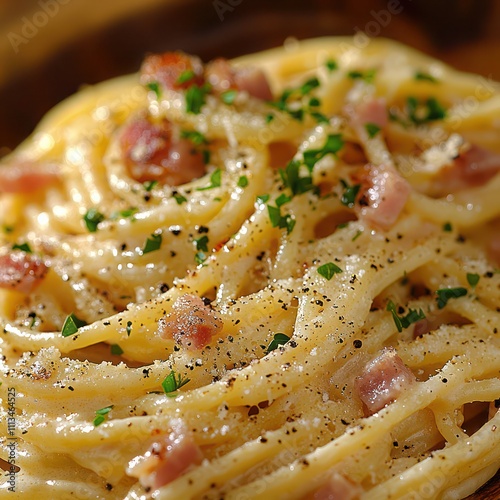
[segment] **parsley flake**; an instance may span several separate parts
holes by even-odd
[[[438,120],[444,119],[446,116],[446,109],[438,102],[436,98],[432,97],[429,98],[424,101],[421,101],[417,98],[413,96],[409,96],[406,102],[406,106],[409,118],[414,124],[419,125]]]
[[[152,233],[147,239],[143,249],[142,248],[142,253],[144,254],[152,252],[160,249],[162,242],[162,234],[158,234]]]
[[[96,415],[93,421],[93,425],[96,427],[103,423],[106,419],[109,413],[114,407],[114,405],[110,405],[108,406],[95,411],[95,415]]]
[[[415,323],[420,320],[425,319],[425,315],[422,309],[416,310],[410,308],[408,314],[405,316],[399,316],[395,304],[390,299],[387,305],[386,310],[391,312],[393,319],[398,330],[398,332],[402,332],[403,329],[408,328],[411,324]]]
[[[123,354],[124,351],[122,349],[118,344],[111,344],[110,346],[110,350],[112,355],[119,355]]]
[[[334,274],[342,273],[343,271],[342,269],[335,264],[331,262],[322,265],[317,268],[317,272],[326,279],[330,281]]]
[[[332,154],[335,155],[343,148],[344,144],[341,134],[329,134],[322,148],[316,149],[311,149],[304,151],[303,155],[304,163],[309,169],[311,172],[317,162],[328,154]]]
[[[358,184],[350,186],[346,181],[341,179],[340,181],[344,189],[341,198],[341,203],[351,209],[354,205],[356,198],[362,184]]]
[[[171,372],[166,376],[161,385],[165,393],[169,397],[177,397],[176,391],[191,381],[189,378],[183,378],[182,375],[177,373],[172,369]]]
[[[326,68],[331,72],[337,69],[338,69],[338,64],[335,60],[331,59],[328,59],[325,64]]]
[[[248,186],[248,177],[244,175],[243,175],[239,177],[237,184],[238,187],[244,188]]]
[[[26,253],[33,253],[33,252],[29,244],[25,242],[26,243],[18,244],[13,244],[12,246],[12,250],[18,250],[22,251]]]
[[[291,233],[294,227],[296,222],[290,214],[282,215],[280,206],[275,207],[271,205],[267,205],[269,217],[271,222],[272,227],[287,228],[287,234]]]
[[[184,130],[182,131],[181,132],[181,138],[185,138],[190,140],[193,144],[197,145],[208,144],[209,142],[205,136],[201,133],[195,130],[193,131]]]
[[[204,236],[194,240],[196,247],[197,251],[208,252],[208,247],[207,245],[209,240],[208,236],[204,235]]]
[[[238,92],[238,91],[234,89],[230,89],[220,94],[221,99],[224,103],[229,105],[233,104],[237,96]]]
[[[205,98],[208,93],[210,89],[207,85],[199,86],[194,84],[188,88],[185,95],[186,103],[186,113],[199,114],[202,108],[205,103]]]
[[[143,183],[144,189],[148,192],[152,191],[158,184],[158,181],[156,180],[148,180],[150,181],[146,181]]]
[[[268,202],[270,198],[270,195],[268,194],[265,194],[257,196],[257,202],[260,204],[264,204]]]
[[[77,333],[79,328],[88,325],[85,321],[80,319],[72,313],[67,316],[62,327],[61,333],[63,337],[67,337]]]
[[[447,222],[443,224],[443,231],[446,232],[452,232],[453,228],[452,229],[452,224],[449,222]]]
[[[178,193],[176,193],[172,195],[178,205],[180,205],[187,202],[188,201],[187,198],[182,195]]]
[[[193,70],[184,70],[178,77],[176,81],[177,84],[182,84],[188,82],[194,78],[195,74]]]
[[[153,81],[146,84],[146,86],[149,90],[154,92],[156,96],[157,99],[159,99],[161,95],[160,86],[158,82],[157,81]]]
[[[207,186],[199,188],[197,188],[197,191],[201,191],[208,190],[221,186],[221,169],[218,168],[211,174],[210,179],[210,184]]]
[[[355,80],[356,79],[361,79],[368,83],[373,83],[376,74],[376,70],[374,69],[369,69],[365,71],[357,70],[352,70],[347,73],[347,76],[351,79]]]
[[[480,279],[480,278],[479,274],[475,273],[467,273],[466,277],[468,282],[471,287],[475,287],[478,283]]]
[[[366,131],[369,137],[369,138],[373,138],[379,133],[381,129],[377,124],[373,123],[366,123],[365,126]]]
[[[83,219],[89,232],[96,232],[98,228],[98,224],[104,220],[106,217],[95,208],[90,208],[83,217]]]
[[[268,354],[276,349],[281,345],[285,345],[290,339],[291,338],[282,333],[276,333],[273,339],[270,343],[266,350],[266,354]]]
[[[438,83],[438,80],[430,74],[417,70],[414,75],[414,80],[427,81],[433,83]]]
[[[454,288],[450,288],[440,289],[436,291],[437,297],[437,304],[439,309],[444,308],[447,304],[449,299],[461,297],[467,295],[467,289],[462,287],[458,287]]]

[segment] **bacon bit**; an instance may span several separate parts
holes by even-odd
[[[363,206],[357,209],[361,218],[371,225],[377,227],[387,230],[391,228],[399,216],[410,194],[411,188],[408,182],[399,174],[395,168],[390,165],[379,165],[381,166],[367,165],[360,176],[362,187],[360,191],[360,196],[361,200],[365,200],[367,206]]]
[[[154,180],[174,186],[181,185],[203,176],[206,172],[206,167],[201,153],[195,149],[191,141],[187,139],[173,139],[173,126],[165,120],[160,124],[154,124],[145,118],[139,118],[126,126],[120,138],[123,157],[131,177],[140,182],[144,182]]]
[[[136,457],[130,461],[126,473],[131,476],[138,478],[142,486],[148,490],[152,489],[156,490],[178,478],[191,467],[200,464],[203,459],[203,454],[184,424],[180,419],[173,419],[171,423],[172,429],[170,433],[161,437],[153,443],[145,454]]]
[[[26,294],[30,293],[40,284],[48,270],[47,266],[39,257],[28,254],[24,252],[15,252],[0,256],[0,288],[15,290]]]
[[[312,500],[356,500],[360,498],[363,491],[360,485],[352,482],[344,476],[337,472],[332,474],[326,483],[322,487],[315,491],[313,495],[309,497]]]
[[[474,186],[480,186],[485,184],[500,172],[500,155],[491,151],[475,145],[471,145],[469,149],[462,153],[447,167],[443,168],[436,180],[436,183],[442,186],[441,189],[446,194],[452,193]]]
[[[192,84],[202,85],[204,80],[203,77],[203,62],[197,57],[188,55],[182,52],[168,52],[161,54],[156,54],[146,57],[141,67],[140,74],[141,72],[140,80],[143,85],[157,82],[165,88],[177,90],[189,88]],[[193,73],[193,77],[184,81],[179,81],[180,76],[190,71]]]
[[[393,348],[384,348],[382,353],[366,365],[361,376],[356,379],[355,383],[355,387],[364,406],[366,416],[372,415],[380,410],[393,401],[412,384],[417,380],[411,370],[406,366]]]
[[[222,320],[210,306],[205,304],[200,297],[190,294],[185,294],[177,299],[172,306],[172,312],[167,315],[166,318],[161,318],[159,322],[158,329],[159,335],[163,338],[173,339],[177,343],[187,348],[200,349],[204,347],[210,342],[211,338],[222,330],[223,326]]]
[[[58,179],[59,173],[59,169],[57,165],[48,163],[36,163],[31,161],[23,160],[24,161],[12,162],[0,167],[0,192],[9,193],[29,193],[44,188],[49,185],[55,183]]]
[[[387,106],[384,98],[369,98],[371,99],[364,100],[356,104],[350,104],[345,107],[345,111],[349,118],[351,126],[355,129],[358,134],[366,134],[365,125],[369,123],[377,125],[381,130],[387,125],[388,119]]]

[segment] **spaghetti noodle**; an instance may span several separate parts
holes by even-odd
[[[499,85],[458,71],[407,48],[381,39],[359,48],[347,37],[305,41],[228,62],[220,59],[206,64],[181,52],[147,56],[140,73],[86,88],[51,111],[35,131],[0,167],[0,285],[1,413],[0,464],[6,476],[0,490],[20,497],[161,499],[196,498],[464,498],[494,475],[500,464],[500,343],[500,178]]]

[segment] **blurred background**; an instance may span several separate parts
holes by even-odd
[[[0,154],[7,152],[29,134],[44,113],[63,98],[77,91],[81,86],[137,70],[145,54],[151,52],[178,49],[197,54],[206,60],[218,55],[231,57],[282,44],[289,37],[304,38],[323,35],[352,35],[361,29],[371,36],[381,36],[399,40],[442,59],[459,68],[500,79],[500,3],[492,0],[356,0],[188,0],[121,0],[117,2],[102,0],[0,0]]]

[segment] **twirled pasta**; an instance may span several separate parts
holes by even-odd
[[[495,474],[500,464],[500,344],[500,214],[499,85],[457,71],[410,49],[386,40],[372,40],[362,48],[346,37],[311,40],[211,66],[179,53],[149,57],[140,73],[86,88],[48,113],[34,133],[0,166],[0,323],[2,426],[0,462],[6,476],[0,490],[22,497],[38,494],[45,498],[329,498],[464,498]],[[260,90],[248,89],[242,77],[257,67]],[[188,167],[175,168],[185,154],[199,171],[186,177]],[[148,177],[152,168],[161,182]]]

